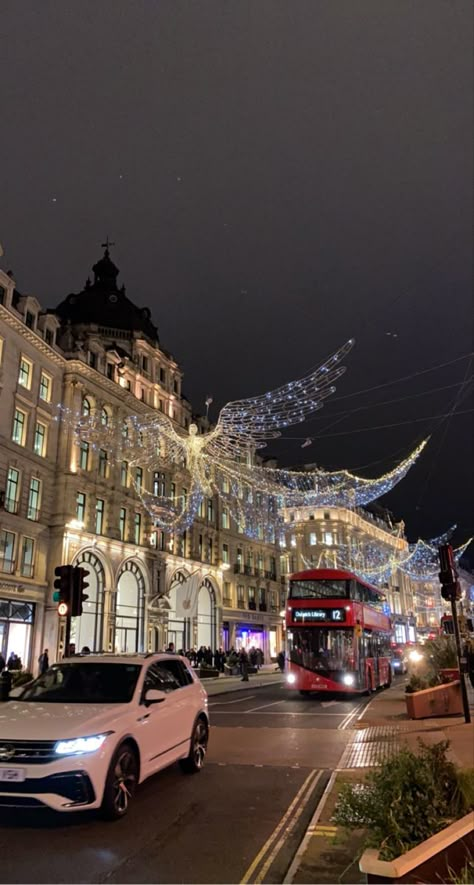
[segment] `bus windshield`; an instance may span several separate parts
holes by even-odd
[[[296,599],[340,598],[345,599],[349,598],[349,593],[350,581],[343,579],[321,579],[319,580],[295,580],[290,582],[289,598]]]
[[[341,670],[350,669],[353,665],[353,653],[354,631],[350,629],[337,629],[325,627],[312,627],[308,629],[293,629],[288,632],[288,640],[290,661],[313,671],[322,670]]]

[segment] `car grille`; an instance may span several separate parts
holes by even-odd
[[[26,764],[30,765],[39,764],[44,764],[58,758],[53,749],[57,742],[55,741],[0,740],[0,765],[11,764]]]

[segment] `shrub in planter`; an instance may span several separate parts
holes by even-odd
[[[391,860],[419,844],[474,808],[474,768],[463,772],[447,759],[448,740],[429,747],[419,741],[420,752],[416,754],[404,748],[384,763],[379,770],[369,772],[364,785],[345,784],[340,792],[333,818],[336,823],[350,829],[368,828],[368,836],[363,848],[371,847],[380,849],[380,857],[384,860]]]
[[[201,663],[199,670],[199,678],[211,678],[219,676],[219,670],[205,663]]]

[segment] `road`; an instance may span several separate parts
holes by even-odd
[[[235,883],[252,881],[281,882],[333,769],[337,766],[350,736],[350,727],[368,700],[364,697],[344,701],[327,696],[304,699],[277,685],[255,689],[250,681],[248,691],[210,697],[212,731],[206,766],[198,776],[184,776],[176,766],[157,775],[140,786],[127,818],[114,824],[103,822],[88,812],[64,816],[42,811],[0,811],[0,882],[27,883]]]

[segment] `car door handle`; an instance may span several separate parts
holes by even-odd
[[[141,722],[149,718],[150,714],[151,713],[147,713],[137,719],[137,722]]]

